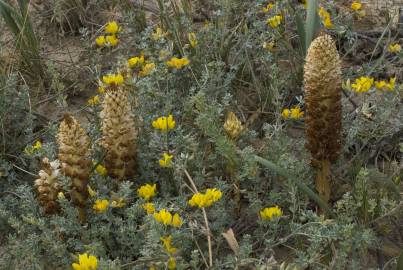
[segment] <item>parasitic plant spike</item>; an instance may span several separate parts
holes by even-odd
[[[104,162],[107,170],[110,176],[122,180],[123,180],[134,176],[136,164],[136,153],[137,147],[136,143],[137,133],[134,123],[134,119],[131,112],[131,108],[128,99],[127,92],[119,88],[111,88],[107,90],[103,103],[103,108],[100,114],[102,125],[101,130],[102,128],[103,137],[101,141],[101,146],[105,149],[106,153]]]
[[[80,218],[82,222],[85,221],[85,211],[86,201],[88,197],[88,192],[87,187],[92,164],[90,157],[90,140],[84,129],[80,125],[78,121],[73,117],[69,115],[65,115],[64,120],[61,122],[57,139],[59,146],[59,152],[58,157],[61,163],[61,169],[62,173],[71,179],[71,189],[70,196],[73,203],[79,210]]]
[[[330,175],[330,164],[336,161],[339,155],[341,146],[341,133],[342,125],[341,121],[342,115],[341,95],[342,83],[340,58],[334,41],[329,35],[325,34],[315,39],[311,44],[308,50],[304,70],[304,80],[306,111],[306,117],[305,117],[307,141],[306,148],[310,151],[312,158],[312,165],[317,168],[316,187],[322,199],[327,202],[329,201],[331,192],[329,179]]]
[[[42,161],[42,170],[39,171],[39,178],[35,180],[34,185],[37,190],[38,195],[37,199],[44,210],[45,214],[54,214],[58,212],[60,208],[57,199],[58,194],[61,189],[59,184],[58,179],[60,172],[60,164],[58,160],[49,163],[49,158],[44,158]]]
[[[233,112],[229,112],[226,118],[226,120],[224,124],[224,129],[226,133],[231,139],[236,140],[243,131],[244,129],[241,122]]]

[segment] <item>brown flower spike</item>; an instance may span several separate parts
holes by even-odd
[[[88,197],[88,192],[87,187],[92,164],[90,157],[90,140],[84,129],[80,125],[76,119],[70,115],[66,115],[60,125],[57,139],[59,146],[59,153],[58,157],[61,163],[61,169],[62,173],[71,179],[71,189],[70,196],[73,203],[78,207],[81,221],[85,221],[85,211],[86,201]]]
[[[334,40],[328,35],[322,35],[315,39],[311,44],[308,50],[304,70],[304,80],[306,111],[306,119],[305,117],[307,142],[306,147],[311,153],[312,159],[312,165],[317,168],[316,187],[322,199],[328,203],[331,191],[329,178],[330,174],[330,163],[335,162],[339,156],[341,145],[341,131],[342,127],[341,120],[342,116],[341,93],[342,84],[340,59]]]
[[[57,197],[58,193],[61,189],[59,184],[58,179],[60,172],[60,165],[59,161],[49,162],[49,158],[44,158],[42,161],[42,170],[39,171],[39,178],[35,180],[34,185],[36,187],[38,195],[37,199],[44,210],[45,214],[53,214],[59,212],[59,206],[57,201]]]
[[[131,111],[129,100],[128,102],[127,92],[119,88],[111,89],[113,88],[107,90],[103,104],[103,108],[100,114],[100,117],[102,121],[102,128],[103,137],[101,141],[101,146],[106,150],[105,165],[109,175],[120,180],[123,180],[134,176],[136,163],[136,152],[137,146],[136,144],[137,132],[134,125],[134,120]]]

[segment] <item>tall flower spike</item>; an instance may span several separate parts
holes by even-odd
[[[59,146],[59,152],[58,156],[61,163],[61,169],[62,173],[71,178],[71,189],[70,196],[73,203],[78,207],[81,221],[85,222],[85,211],[86,201],[88,197],[88,191],[87,186],[92,164],[90,157],[89,159],[90,151],[90,140],[84,129],[80,125],[76,119],[70,115],[66,115],[60,125],[57,139]]]
[[[341,146],[341,133],[342,125],[341,120],[342,116],[341,93],[342,86],[340,58],[334,40],[328,35],[324,35],[315,39],[311,44],[308,50],[304,70],[304,77],[305,99],[307,116],[305,117],[307,142],[306,147],[311,153],[312,159],[312,165],[317,168],[316,187],[322,199],[328,203],[331,191],[329,178],[330,174],[330,163],[336,161],[339,155]]]
[[[120,89],[109,89],[104,97],[103,108],[100,114],[102,122],[102,128],[103,137],[101,141],[101,146],[106,150],[106,154],[104,162],[109,175],[120,180],[126,179],[133,176],[135,172],[136,162],[136,152],[137,146],[136,144],[137,132],[134,125],[134,120],[131,111],[130,104],[128,100],[127,93]]]
[[[39,203],[43,208],[46,214],[53,214],[59,211],[59,206],[57,200],[57,195],[61,189],[58,181],[58,177],[60,173],[60,165],[59,161],[49,162],[49,158],[44,158],[42,161],[42,170],[39,171],[39,178],[35,180],[34,185],[36,187],[38,195],[37,199]]]

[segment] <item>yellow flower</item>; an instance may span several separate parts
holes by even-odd
[[[386,81],[382,80],[383,81],[375,81],[375,87],[380,90],[384,88],[386,85],[387,84]]]
[[[40,141],[38,140],[31,146],[27,146],[24,150],[25,153],[29,155],[33,154],[33,153],[42,148],[42,145]]]
[[[152,122],[152,126],[156,129],[160,129],[161,131],[166,132],[171,129],[175,128],[176,123],[172,115],[171,114],[167,116],[169,117],[162,116],[164,117],[159,117],[159,118]]]
[[[87,185],[87,188],[89,196],[92,197],[96,196],[97,193],[92,189],[90,185]]]
[[[98,200],[100,199],[96,200],[93,206],[93,209],[98,213],[100,213],[105,212],[109,205],[109,201],[104,199],[105,200]]]
[[[145,60],[144,61],[144,56],[142,55],[138,57],[133,57],[129,59],[128,60],[127,62],[129,67],[132,68],[133,68],[139,65],[143,65]]]
[[[103,165],[99,164],[98,164],[95,169],[95,170],[98,174],[102,176],[106,176],[107,174],[107,170]]]
[[[172,224],[170,224],[174,227],[178,228],[182,226],[183,222],[178,213],[175,213],[173,216],[172,220]]]
[[[395,87],[396,77],[391,78],[389,79],[389,83],[387,85],[386,83],[386,88],[391,91],[394,90]]]
[[[301,110],[299,107],[293,107],[295,108],[291,108],[291,116],[289,116],[293,119],[299,119],[303,117],[304,116],[304,112],[302,111]]]
[[[279,26],[283,18],[281,15],[277,15],[273,17],[272,17],[267,20],[267,24],[268,24],[273,28],[275,28]]]
[[[150,185],[151,184],[147,184],[142,186],[137,190],[138,195],[144,199],[148,201],[149,200],[156,195],[156,184]]]
[[[189,199],[188,203],[190,206],[202,208],[211,206],[214,202],[216,202],[221,199],[222,195],[221,191],[214,188],[212,189],[207,189],[205,193],[198,193],[194,194],[190,200]]]
[[[110,74],[103,76],[103,78],[102,79],[105,84],[110,85],[119,85],[123,84],[124,80],[123,76],[120,74]]]
[[[105,36],[102,35],[102,36],[97,37],[95,41],[97,45],[98,46],[103,47],[101,46],[105,46],[106,42]]]
[[[123,198],[119,198],[119,199],[112,200],[111,205],[112,208],[121,208],[125,206],[126,204]]]
[[[171,155],[167,153],[163,153],[163,159],[161,159],[159,160],[159,164],[160,166],[165,168],[167,167],[171,167],[172,165],[172,163],[173,155]]]
[[[155,64],[153,63],[149,63],[145,64],[139,73],[139,76],[143,77],[149,75],[151,71],[155,68]]]
[[[177,69],[181,69],[186,66],[190,63],[189,59],[186,57],[181,58],[173,57],[170,60],[165,62],[165,64],[169,67]]]
[[[172,243],[172,236],[170,235],[166,237],[160,237],[160,240],[163,242],[164,248],[169,254],[175,254],[177,252],[177,248],[173,247],[171,241]]]
[[[42,144],[41,143],[38,139],[34,144],[32,148],[35,150],[38,150],[42,148]]]
[[[307,8],[308,4],[308,1],[306,0],[302,0],[300,1],[304,6],[304,8]]]
[[[82,253],[84,254],[80,254],[78,259],[79,259],[78,263],[74,263],[72,264],[72,268],[75,270],[96,270],[97,268],[97,259],[95,256],[89,255],[86,253]]]
[[[151,34],[151,38],[155,41],[160,40],[158,39],[164,38],[167,34],[167,32],[163,32],[163,30],[159,27],[157,27],[154,33]]]
[[[262,8],[262,10],[264,13],[268,13],[274,6],[274,4],[272,3],[268,3],[267,6]]]
[[[355,10],[353,11],[358,11],[362,8],[362,4],[360,2],[356,1],[354,1],[351,5],[351,9]]]
[[[188,39],[191,46],[191,47],[195,48],[198,43],[196,36],[197,35],[193,32],[189,33],[188,34]]]
[[[165,225],[171,225],[172,223],[172,214],[168,211],[165,209],[163,209],[158,212],[154,213],[154,218],[156,221]]]
[[[282,210],[277,206],[273,206],[275,207],[266,208],[261,211],[260,210],[260,215],[261,219],[266,220],[271,220],[276,217],[280,217],[283,215]]]
[[[174,257],[170,257],[167,263],[167,266],[169,270],[173,270],[176,269],[176,261]]]
[[[111,46],[115,46],[119,43],[119,39],[114,35],[109,35],[111,36],[106,36],[107,45]]]
[[[117,34],[120,30],[120,28],[116,21],[111,21],[110,23],[109,21],[105,27],[105,33],[113,35]]]
[[[141,207],[145,210],[148,215],[153,214],[155,212],[155,208],[153,203],[149,202],[148,203],[142,204]]]
[[[104,94],[105,92],[105,88],[103,86],[99,86],[97,90],[99,94]]]
[[[288,119],[290,116],[290,110],[288,109],[283,109],[282,114],[281,114],[284,119]]]
[[[332,22],[331,21],[330,13],[327,11],[322,7],[320,7],[318,11],[319,16],[322,18],[323,25],[327,28],[332,28],[333,26]]]
[[[392,53],[396,53],[401,51],[401,45],[397,43],[393,43],[395,44],[390,44],[388,48],[388,51]]]
[[[100,103],[100,100],[98,95],[95,95],[95,96],[91,98],[87,101],[88,105],[93,106],[94,106]]]
[[[357,93],[368,92],[374,83],[374,79],[370,77],[366,77],[362,76],[362,77],[356,79],[354,83],[351,86]]]

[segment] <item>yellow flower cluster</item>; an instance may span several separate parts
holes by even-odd
[[[105,31],[106,35],[102,35],[97,37],[95,41],[98,46],[101,47],[109,46],[112,47],[118,45],[119,41],[117,37],[117,35],[120,30],[120,28],[116,21],[111,21],[110,23],[109,21],[105,27]]]
[[[363,76],[361,77],[356,79],[354,83],[350,86],[354,89],[354,91],[358,93],[367,92],[370,90],[374,83],[374,78]]]
[[[98,174],[102,176],[106,176],[107,174],[107,170],[103,165],[99,164],[98,164],[95,169],[95,170]],[[97,162],[93,162],[95,166],[96,163]]]
[[[351,5],[351,9],[357,14],[358,18],[359,19],[363,18],[364,16],[365,18],[366,12],[363,8],[362,10],[362,5],[360,1],[353,1]]]
[[[170,114],[168,117],[163,116],[159,118],[152,122],[152,126],[156,129],[158,129],[164,132],[166,132],[171,129],[175,128],[176,123],[173,117],[174,116]]]
[[[362,6],[363,5],[359,2],[357,1],[354,1],[353,3],[352,1],[351,8],[352,9],[355,11],[357,11],[361,10]]]
[[[106,211],[109,205],[109,201],[105,199],[101,200],[97,199],[94,204],[93,207],[94,211],[98,213],[101,213]]]
[[[389,79],[389,82],[387,82],[384,80],[379,81],[375,81],[375,87],[379,90],[386,90],[393,91],[395,87],[396,79],[396,77],[393,77]]]
[[[144,58],[144,55],[139,56],[133,57],[127,60],[127,65],[128,63],[129,68],[133,69],[138,68],[140,69],[139,73],[138,73],[140,77],[144,77],[150,74],[152,70],[156,69],[155,68],[155,64],[152,62],[146,62]]]
[[[274,4],[274,3],[269,3],[264,7],[262,9],[263,13],[268,13],[272,8],[273,10]]]
[[[170,257],[167,263],[167,267],[169,270],[173,270],[176,269],[176,259],[174,257]]]
[[[268,208],[264,208],[264,209],[260,211],[260,216],[262,220],[266,220],[267,221],[272,220],[272,219],[277,217],[281,217],[283,214],[282,210],[277,206],[275,206]]]
[[[172,236],[170,235],[166,237],[160,237],[160,239],[162,242],[165,250],[170,254],[175,254],[177,252],[177,248],[173,247],[171,241],[172,243]]]
[[[103,82],[107,85],[122,85],[124,81],[124,76],[119,73],[117,74],[108,74],[102,77]]]
[[[123,198],[120,198],[112,200],[111,204],[109,205],[113,208],[121,208],[125,206],[126,204],[126,203]]]
[[[390,44],[388,47],[388,51],[392,53],[397,53],[401,51],[401,45],[397,43],[393,43],[395,44]]]
[[[156,69],[155,68],[155,64],[151,62],[150,63],[146,63],[142,68],[139,73],[140,78],[141,77],[144,77],[150,74],[152,70]]]
[[[72,268],[75,270],[96,270],[97,268],[98,262],[96,257],[91,255],[86,254],[88,253],[82,253],[84,254],[80,254],[78,258],[79,259],[78,263],[74,263],[72,264]]]
[[[327,28],[332,28],[333,26],[330,15],[331,14],[322,7],[320,7],[318,11],[318,13],[322,20],[323,25]]]
[[[145,61],[144,56],[145,55],[143,55],[139,56],[133,57],[127,60],[128,65],[130,68],[134,68],[140,65],[141,66],[143,65]]]
[[[178,69],[178,70],[181,69],[186,66],[189,65],[190,62],[188,58],[186,57],[181,58],[173,57],[171,59],[165,62],[165,63],[168,67]]]
[[[150,185],[151,184],[147,184],[142,186],[137,190],[137,192],[139,196],[147,201],[148,201],[153,197],[156,195],[156,184]]]
[[[292,119],[297,120],[303,117],[304,116],[304,112],[303,111],[302,112],[300,107],[296,106],[296,107],[289,109],[288,108],[284,109],[283,109],[282,113],[282,117],[285,119]]]
[[[148,202],[146,203],[145,203],[141,205],[144,210],[145,210],[148,215],[153,214],[155,212],[155,208],[153,203],[149,202]]]
[[[283,21],[283,16],[279,15],[277,15],[272,17],[267,20],[267,24],[271,26],[273,28],[274,28],[278,27],[281,23],[282,19]]]
[[[94,106],[100,103],[100,99],[98,95],[96,95],[94,96],[87,101],[88,105],[93,106]]]
[[[172,163],[173,155],[171,155],[167,153],[163,153],[163,158],[159,160],[159,165],[164,168],[171,167],[172,165]]]
[[[33,153],[42,148],[42,143],[38,140],[31,146],[27,146],[24,151],[24,152],[29,155],[33,154]]]
[[[167,36],[168,33],[167,32],[163,32],[162,28],[158,27],[157,27],[155,31],[151,34],[151,38],[155,41],[156,41]]]
[[[190,44],[191,47],[194,48],[195,48],[198,43],[196,36],[197,35],[193,32],[189,33],[188,34],[188,40]]]
[[[190,200],[189,199],[188,203],[190,206],[202,208],[211,206],[214,203],[220,200],[222,196],[222,192],[221,191],[214,188],[212,189],[207,189],[205,193],[198,193],[194,194]]]
[[[175,213],[173,216],[168,210],[164,209],[163,209],[158,212],[154,213],[154,219],[158,222],[163,224],[167,226],[169,225],[177,228],[181,227],[181,226],[183,222],[179,215],[180,214]]]

